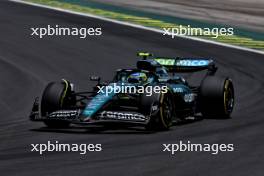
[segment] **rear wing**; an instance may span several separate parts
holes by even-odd
[[[197,71],[208,70],[209,75],[210,74],[214,74],[217,70],[217,66],[216,68],[214,61],[212,59],[198,58],[170,58],[159,57],[155,58],[152,58],[161,65],[167,68],[169,72],[193,72]]]

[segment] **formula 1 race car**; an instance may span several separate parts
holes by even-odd
[[[73,84],[64,79],[60,82],[52,82],[48,84],[43,93],[40,103],[38,98],[36,98],[30,116],[31,121],[43,121],[48,127],[57,128],[67,127],[71,124],[93,125],[105,125],[114,124],[144,126],[149,130],[167,130],[175,122],[181,121],[189,117],[199,116],[213,118],[229,118],[232,112],[234,105],[234,90],[232,81],[228,78],[215,76],[217,69],[213,60],[201,58],[177,58],[155,57],[149,53],[137,53],[143,59],[137,60],[137,67],[134,69],[121,69],[117,70],[113,80],[108,83],[101,83],[100,77],[92,76],[90,79],[97,82],[92,91],[82,92],[75,92],[73,88]],[[199,86],[191,86],[183,77],[179,76],[180,73],[191,73],[197,71],[205,71],[206,73]]]

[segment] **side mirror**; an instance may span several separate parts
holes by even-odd
[[[90,76],[90,80],[93,81],[97,81],[98,85],[100,82],[101,78],[98,76]]]

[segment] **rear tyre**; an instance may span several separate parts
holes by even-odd
[[[234,89],[232,81],[228,78],[219,77],[213,76],[207,76],[202,82],[200,88],[200,106],[202,115],[207,118],[230,118],[230,116],[233,110],[234,106]]]
[[[46,116],[50,113],[58,110],[66,108],[69,104],[69,98],[71,91],[70,84],[68,81],[64,80],[62,81],[64,82],[52,82],[48,84],[43,93],[41,101],[41,114],[42,116]],[[65,121],[48,120],[44,121],[45,125],[52,128],[63,128],[68,127],[70,123],[66,121]]]
[[[168,91],[167,93],[159,93],[161,94],[153,93],[150,97],[145,94],[142,95],[141,99],[140,108],[142,113],[150,116],[150,119],[146,127],[147,130],[156,131],[165,130],[169,130],[169,129],[172,125],[172,121],[174,114],[174,103],[171,95]]]

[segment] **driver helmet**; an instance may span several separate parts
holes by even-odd
[[[147,81],[147,77],[146,73],[138,72],[134,72],[136,73],[133,73],[128,76],[128,82],[131,83],[143,83]]]

